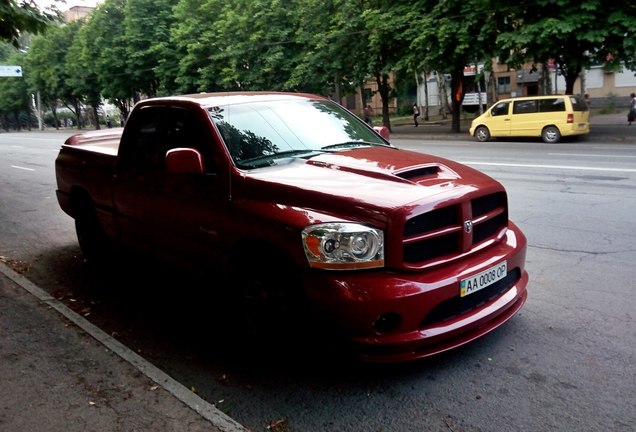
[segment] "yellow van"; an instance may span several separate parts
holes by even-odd
[[[483,114],[472,121],[469,134],[482,143],[493,138],[518,137],[541,137],[545,143],[558,143],[562,137],[571,137],[589,133],[589,112],[588,107],[584,99],[578,96],[568,95],[551,95],[547,96],[521,97],[499,100]]]

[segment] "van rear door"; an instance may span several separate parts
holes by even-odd
[[[573,119],[573,124],[572,126],[575,131],[589,131],[589,109],[587,104],[583,98],[576,96],[570,96],[569,99],[571,103],[572,107]]]

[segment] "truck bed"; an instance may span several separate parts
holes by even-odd
[[[70,146],[76,149],[81,149],[112,156],[116,156],[118,151],[121,136],[123,132],[123,128],[116,128],[99,131],[91,131],[74,135],[68,138],[64,144],[64,146]]]

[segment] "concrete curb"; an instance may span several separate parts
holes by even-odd
[[[40,301],[56,311],[118,356],[131,365],[142,374],[170,393],[177,399],[207,420],[219,431],[226,432],[248,432],[249,430],[231,418],[175,380],[167,374],[88,321],[59,301],[2,262],[0,262],[0,273],[8,278]]]

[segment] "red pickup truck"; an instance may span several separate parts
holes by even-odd
[[[114,243],[176,263],[204,270],[217,265],[228,278],[213,285],[237,300],[259,329],[303,328],[305,322],[320,323],[348,341],[359,359],[376,362],[397,362],[421,358],[455,348],[486,334],[513,317],[526,301],[528,276],[525,270],[526,238],[509,219],[507,195],[503,185],[479,171],[450,160],[392,147],[383,130],[375,130],[340,105],[316,95],[259,92],[202,94],[144,100],[135,106],[124,128],[73,135],[63,145],[56,160],[57,196],[61,208],[74,219],[80,247],[87,260],[101,260]]]

